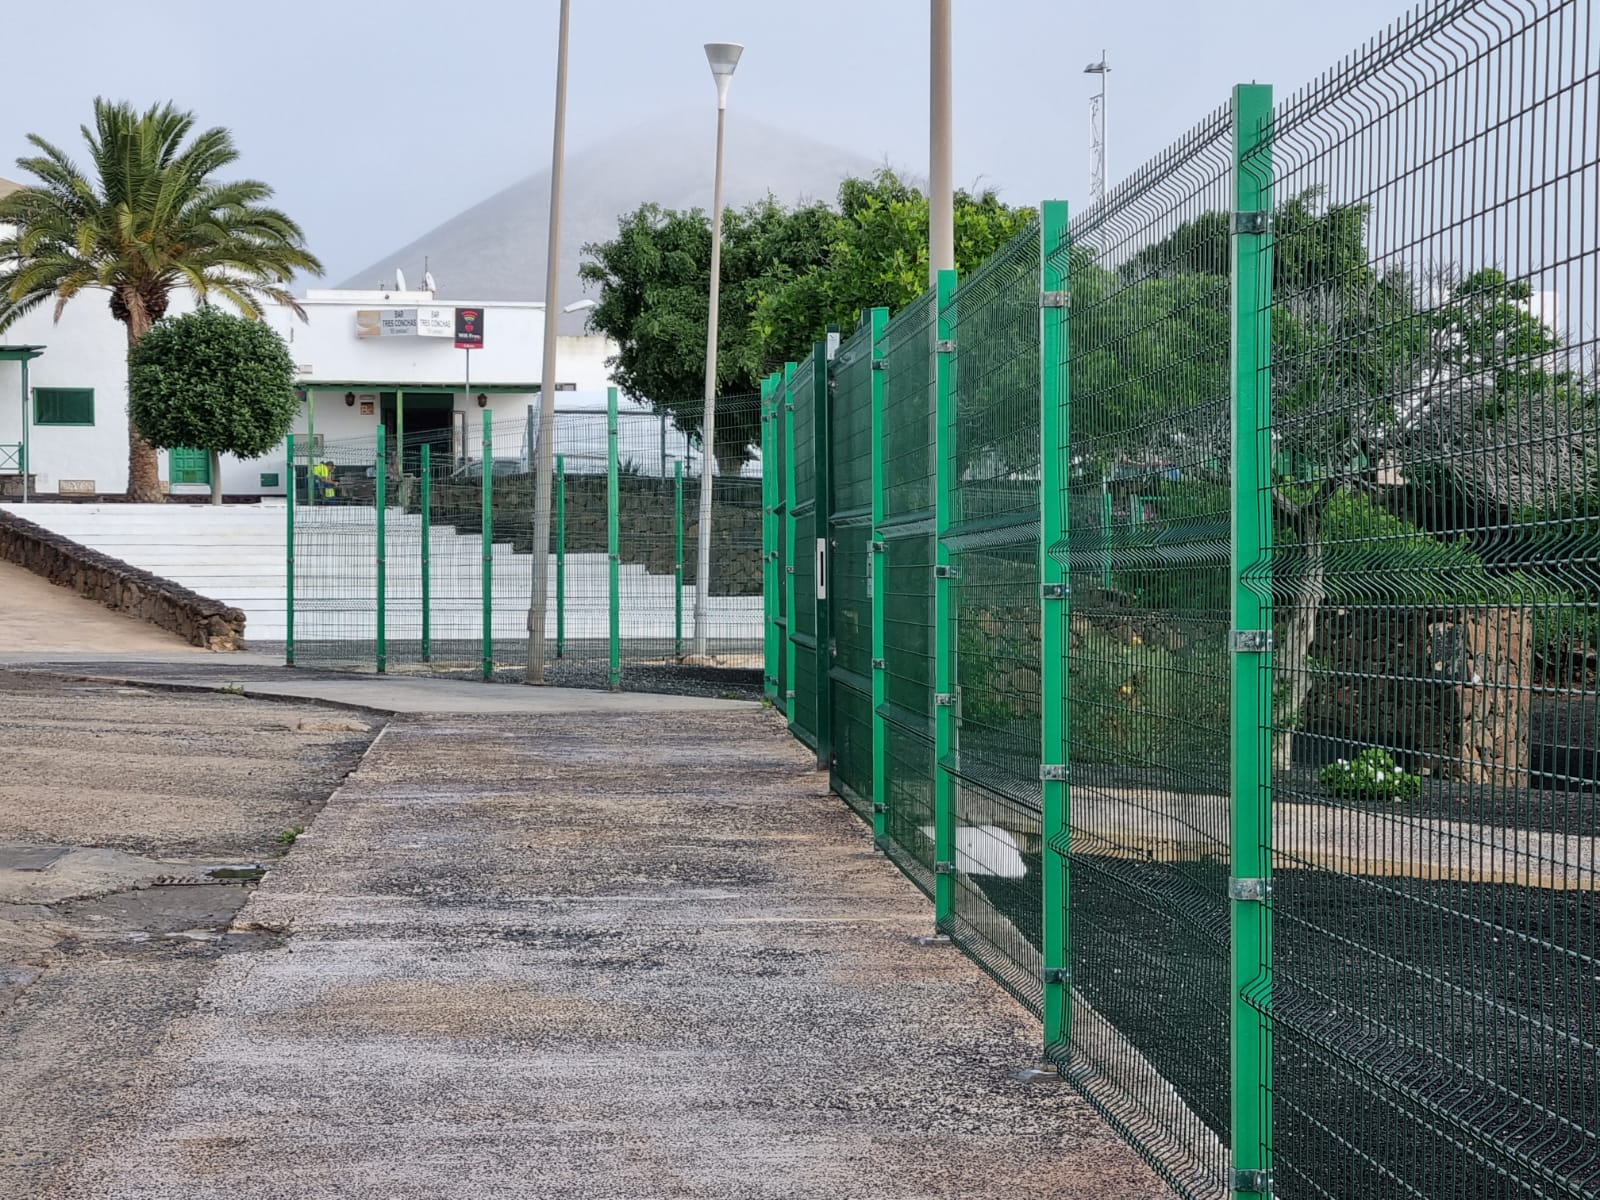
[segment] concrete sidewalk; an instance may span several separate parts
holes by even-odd
[[[239,925],[282,932],[281,943],[229,955],[145,1073],[138,1117],[110,1130],[53,1194],[71,1200],[379,1200],[737,1198],[1083,1197],[1148,1200],[1164,1187],[1071,1091],[1009,1078],[1037,1058],[1038,1026],[954,949],[912,944],[931,924],[928,903],[883,860],[770,713],[730,704],[722,710],[396,717],[316,821],[240,912]]]

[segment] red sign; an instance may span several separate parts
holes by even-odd
[[[484,312],[477,308],[456,308],[455,313],[455,347],[465,349],[481,349],[484,345]]]

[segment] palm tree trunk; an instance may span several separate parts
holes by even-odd
[[[1307,571],[1304,579],[1296,589],[1294,605],[1285,628],[1284,644],[1274,658],[1279,672],[1288,672],[1276,700],[1273,761],[1275,770],[1286,771],[1292,767],[1295,734],[1302,719],[1313,681],[1310,658],[1317,631],[1318,620],[1326,589],[1323,550],[1319,538],[1319,520],[1317,515],[1309,515],[1301,528],[1307,551]]]
[[[128,418],[129,462],[126,500],[136,503],[163,503],[164,499],[160,484],[159,467],[156,452],[140,433],[130,414]],[[142,299],[133,288],[124,290],[128,313],[125,322],[130,353],[153,324]]]
[[[220,451],[211,450],[210,457],[211,505],[222,505],[222,486],[220,456]]]

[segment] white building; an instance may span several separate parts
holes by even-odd
[[[374,439],[381,423],[391,441],[403,433],[408,460],[426,443],[457,462],[480,456],[484,412],[500,428],[523,421],[540,388],[545,311],[540,302],[437,303],[432,291],[384,291],[310,290],[302,301],[305,321],[283,306],[271,306],[266,319],[287,343],[296,363],[304,410],[294,426],[297,462],[303,479],[308,454],[336,456],[339,441]],[[66,305],[58,322],[46,304],[0,334],[0,494],[16,498],[23,492],[25,459],[29,494],[120,495],[127,484],[127,345],[124,327],[111,315],[106,294],[85,293]],[[610,383],[605,361],[616,347],[602,337],[570,336],[558,338],[558,391],[597,394]],[[255,461],[222,458],[222,491],[229,496],[284,495],[290,475],[285,446]],[[173,494],[210,491],[209,456],[180,450],[159,453],[161,478]],[[469,312],[483,343],[475,350],[457,348],[456,321]],[[525,452],[521,436],[492,452],[497,457]],[[171,313],[193,308],[191,294],[174,293]]]

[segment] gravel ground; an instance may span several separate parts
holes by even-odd
[[[187,1014],[219,959],[264,937],[228,930],[248,891],[245,885],[146,886],[157,876],[196,877],[215,864],[276,860],[283,829],[309,823],[317,807],[360,756],[372,734],[300,729],[350,719],[327,708],[253,701],[226,694],[183,694],[0,672],[0,743],[7,752],[0,792],[0,1197],[33,1198],[51,1194],[51,1180],[83,1154],[99,1122],[125,1114],[134,1097],[128,1083],[176,1021]]]
[[[1164,1189],[1111,1130],[1065,1087],[1019,1083],[1009,1073],[1038,1060],[1038,1026],[953,948],[914,945],[930,924],[925,899],[893,869],[769,712],[603,713],[525,717],[397,717],[285,861],[254,893],[234,926],[283,937],[227,957],[140,1082],[140,1105],[54,1195],[67,1200],[228,1200],[598,1198],[1083,1197],[1147,1200]]]

